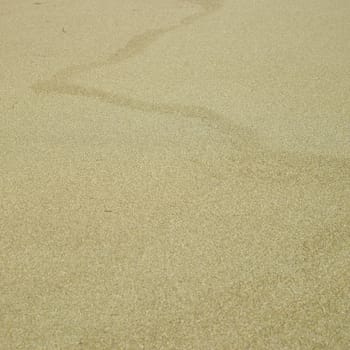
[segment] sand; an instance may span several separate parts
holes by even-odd
[[[350,21],[350,2],[345,0],[272,0],[256,1],[234,0],[131,0],[81,0],[39,1],[1,0],[0,11],[0,349],[61,349],[133,349],[350,349]]]

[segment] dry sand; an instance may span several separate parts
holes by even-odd
[[[0,275],[0,350],[25,349],[103,349],[350,349],[350,94],[350,2],[346,0],[225,1],[213,0],[72,0],[48,1],[1,0],[0,5]]]

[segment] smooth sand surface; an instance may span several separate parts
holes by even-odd
[[[59,0],[0,0],[0,350],[27,349],[39,350],[112,349],[314,349],[350,349],[350,2],[346,0],[265,0],[261,1],[231,0]]]

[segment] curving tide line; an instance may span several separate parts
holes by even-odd
[[[90,98],[96,99],[102,102],[137,111],[177,116],[187,118],[196,119],[226,136],[236,151],[240,150],[244,155],[246,167],[250,168],[250,174],[259,179],[264,172],[269,178],[289,180],[292,173],[292,178],[297,177],[302,173],[309,175],[313,172],[318,175],[320,163],[326,167],[330,167],[336,173],[342,173],[345,167],[350,169],[350,162],[326,156],[296,155],[285,152],[267,150],[261,145],[255,132],[250,128],[237,125],[219,113],[209,108],[196,105],[188,105],[156,103],[134,98],[129,96],[91,87],[84,86],[71,81],[72,77],[99,68],[120,63],[141,54],[158,39],[165,34],[185,26],[192,24],[200,19],[213,13],[222,8],[223,0],[181,0],[190,2],[201,7],[201,11],[195,14],[186,17],[176,24],[161,28],[147,31],[142,34],[134,36],[125,46],[105,59],[81,65],[72,65],[54,74],[50,79],[37,82],[32,86],[32,90],[37,93],[57,94]],[[281,167],[291,174],[281,173],[277,176],[271,170],[277,166]]]

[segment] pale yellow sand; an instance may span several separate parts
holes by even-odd
[[[40,1],[0,0],[0,20],[0,350],[25,349],[132,349],[350,349],[350,336],[350,2],[346,0],[266,0],[262,1],[176,0],[82,0]]]

